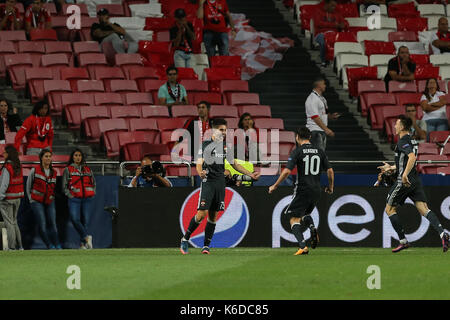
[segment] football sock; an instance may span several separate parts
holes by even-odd
[[[210,244],[215,230],[216,224],[215,222],[212,222],[208,219],[205,229],[205,233],[204,246],[210,247],[209,246]]]
[[[443,228],[434,212],[430,210],[425,216],[430,222],[430,223],[433,227],[439,234],[441,237],[441,239],[444,231]]]
[[[299,223],[294,223],[291,228],[292,232],[296,238],[298,242],[299,246],[299,248],[303,248],[302,249],[306,246],[301,228],[301,227]]]
[[[313,228],[315,227],[314,224],[312,217],[309,215],[307,215],[303,217],[302,221],[304,222],[305,226],[307,226],[309,228]]]
[[[400,222],[399,218],[397,214],[392,214],[394,215],[389,216],[389,218],[394,229],[397,233],[399,237],[400,240],[405,240],[406,238],[404,232],[404,230]],[[402,241],[401,243],[403,243]]]
[[[184,236],[185,241],[186,240],[189,240],[191,235],[196,229],[199,226],[200,222],[197,222],[196,217],[195,215],[191,220],[187,230]]]

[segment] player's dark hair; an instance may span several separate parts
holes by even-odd
[[[309,140],[311,137],[311,132],[308,128],[304,127],[303,127],[296,129],[296,134],[300,139],[305,140]]]
[[[412,120],[404,115],[399,115],[398,119],[399,119],[405,131],[410,131],[412,124]]]
[[[211,106],[212,105],[208,102],[204,100],[201,101],[197,103],[197,107],[201,105],[201,104],[205,104],[208,110],[210,110]]]
[[[176,67],[172,66],[171,66],[167,68],[166,73],[167,74],[169,74],[169,72],[174,71],[176,71],[177,75],[178,73],[178,69]]]
[[[213,126],[214,128],[218,128],[219,126],[223,125],[227,126],[227,121],[225,119],[221,118],[215,118],[217,119],[213,119]]]

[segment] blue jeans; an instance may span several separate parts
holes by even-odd
[[[85,239],[88,235],[88,230],[91,213],[91,209],[92,205],[93,197],[88,198],[69,198],[68,201],[69,210],[71,221],[73,225],[79,234],[81,238],[81,242],[86,243]],[[83,223],[81,220],[81,216],[83,216]]]
[[[315,37],[315,41],[319,44],[320,50],[320,54],[321,62],[326,62],[326,50],[324,34],[323,33],[320,33]]]
[[[214,32],[209,30],[205,30],[203,34],[203,40],[206,50],[207,56],[211,57],[216,55],[216,44],[219,49],[219,56],[229,56],[229,42],[228,33],[222,33]]]
[[[193,68],[192,55],[181,50],[176,50],[174,53],[174,61],[175,67],[180,68]]]
[[[35,201],[31,203],[32,210],[37,220],[39,228],[39,232],[42,239],[48,248],[52,245],[57,246],[59,245],[59,241],[57,229],[56,224],[56,216],[55,203],[54,201],[48,205]],[[49,232],[47,234],[47,228]]]
[[[449,130],[449,124],[447,119],[428,119],[430,120],[425,120],[425,121],[427,125],[427,139],[429,142],[429,136],[430,132],[435,131],[444,131]]]
[[[322,149],[324,152],[325,150],[327,137],[324,131],[311,131],[311,139],[310,141],[312,145],[319,149]]]

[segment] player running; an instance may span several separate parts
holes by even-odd
[[[332,194],[334,189],[334,172],[329,163],[326,155],[324,151],[314,146],[310,143],[311,133],[309,129],[304,127],[297,130],[296,135],[296,140],[299,146],[293,150],[289,157],[287,165],[274,185],[269,187],[269,193],[271,193],[290,175],[295,166],[297,166],[297,178],[294,190],[293,199],[284,213],[289,215],[291,228],[292,232],[298,241],[299,249],[294,255],[299,255],[308,254],[309,250],[303,237],[303,232],[309,227],[311,234],[311,248],[315,249],[319,241],[317,230],[314,225],[313,219],[310,215],[319,200],[321,192],[320,183],[320,176],[322,169],[327,171],[329,185],[325,190],[328,194]]]
[[[208,216],[207,223],[205,229],[205,236],[204,245],[202,249],[202,254],[209,254],[210,250],[209,246],[213,236],[216,224],[217,212],[226,210],[224,202],[226,185],[224,172],[225,170],[224,162],[225,158],[229,161],[233,168],[239,172],[249,176],[255,180],[259,180],[260,173],[252,173],[236,162],[233,162],[234,157],[229,157],[227,153],[226,139],[227,123],[225,119],[213,119],[213,131],[212,138],[203,142],[201,151],[199,151],[199,157],[196,167],[197,171],[202,179],[201,188],[198,205],[197,213],[191,220],[187,230],[182,239],[180,249],[183,254],[188,254],[188,242],[192,233],[194,232],[204,218]],[[228,151],[233,153],[233,150]]]
[[[396,181],[389,192],[385,211],[388,215],[393,227],[399,236],[400,242],[399,246],[391,251],[395,253],[408,248],[410,246],[405,236],[404,231],[397,214],[397,207],[403,204],[408,197],[413,201],[420,214],[428,219],[433,227],[441,237],[443,252],[448,251],[449,236],[444,230],[435,213],[428,208],[426,198],[421,181],[416,170],[416,160],[418,149],[417,142],[411,138],[410,133],[412,122],[410,118],[400,115],[395,125],[396,134],[399,135],[399,140],[396,146],[395,153],[395,165],[391,166],[385,162],[383,166],[378,167],[383,172],[397,170],[398,174]]]

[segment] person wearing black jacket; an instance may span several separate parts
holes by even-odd
[[[22,125],[22,121],[19,116],[17,108],[12,108],[9,102],[4,98],[0,98],[0,114],[1,118],[0,125],[0,143],[5,141],[5,132],[17,132],[17,127],[20,127]]]

